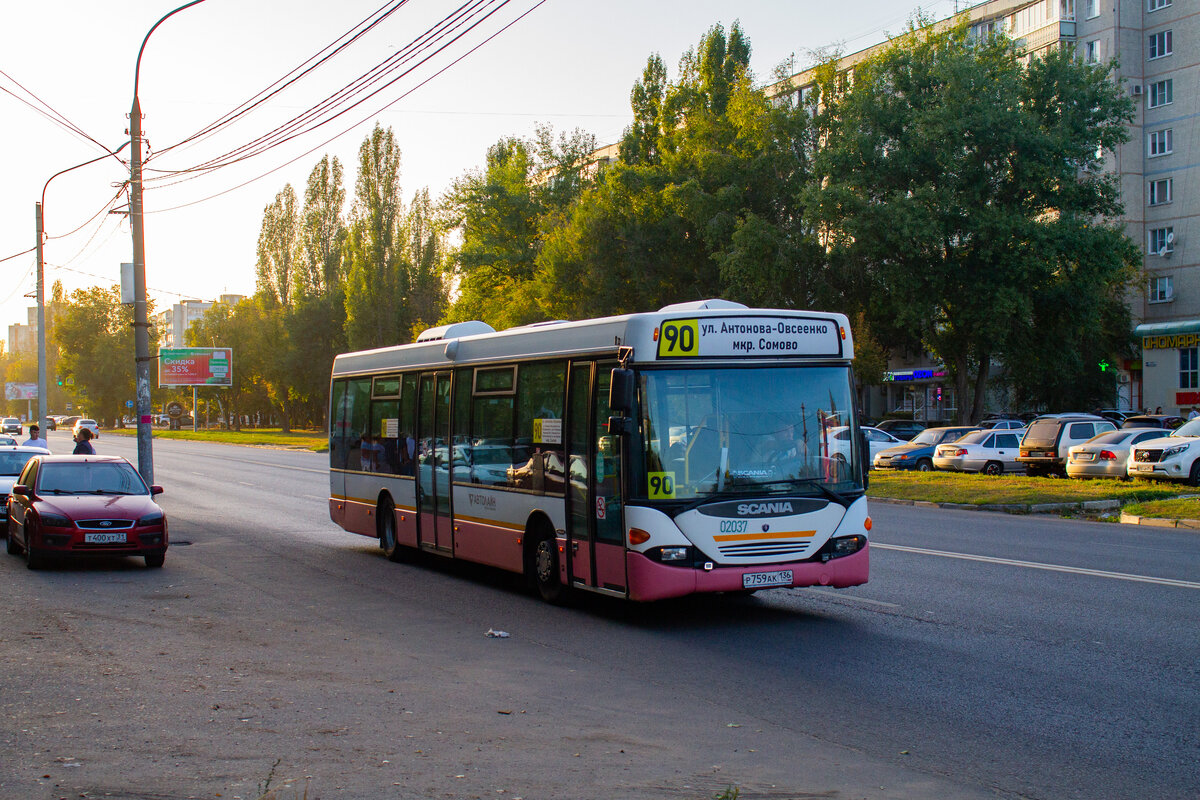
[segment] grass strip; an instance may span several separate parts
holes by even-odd
[[[247,429],[240,431],[215,429],[192,431],[190,429],[174,431],[163,429],[154,429],[153,434],[154,438],[200,441],[252,446],[261,446],[308,450],[325,453],[328,449],[328,438],[323,432],[303,431],[293,431],[285,433],[278,429]],[[136,436],[136,427],[123,429],[104,429],[104,434]]]
[[[934,471],[925,473],[904,471],[895,472],[875,470],[870,473],[869,495],[875,497],[944,503],[983,505],[1002,504],[1033,505],[1051,503],[1075,503],[1102,500],[1118,500],[1123,503],[1144,502],[1166,499],[1185,494],[1195,494],[1197,490],[1187,485],[1110,479],[1083,480],[1025,476],[1021,475],[995,476]]]
[[[1126,513],[1137,516],[1178,520],[1185,519],[1200,520],[1200,498],[1187,498],[1185,499],[1170,499],[1136,503],[1125,506],[1122,510]]]

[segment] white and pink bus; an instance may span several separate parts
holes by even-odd
[[[377,538],[386,556],[397,561],[418,550],[522,573],[552,602],[574,589],[647,602],[699,592],[748,593],[770,587],[859,585],[869,578],[866,451],[858,426],[851,362],[854,350],[846,316],[840,314],[748,308],[726,300],[671,305],[655,312],[571,322],[547,322],[497,332],[482,322],[464,322],[425,331],[414,344],[339,355],[331,373],[330,518],[346,530]],[[848,425],[855,434],[848,447],[829,434]]]

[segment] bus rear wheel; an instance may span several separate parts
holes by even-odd
[[[540,595],[546,601],[553,604],[561,603],[565,599],[566,590],[559,578],[559,566],[557,540],[553,537],[549,536],[543,538],[538,541],[533,551],[532,565],[533,571],[533,580]]]

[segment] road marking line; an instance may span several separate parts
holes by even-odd
[[[859,603],[891,609],[900,609],[902,606],[892,603],[846,594],[840,594],[832,591],[809,588],[802,590],[808,594],[813,594],[839,601],[847,601]]]
[[[1081,568],[984,556],[872,542],[871,549],[881,549],[951,558],[971,561],[1082,575],[1192,589],[1200,589],[1200,582],[1196,582]]]

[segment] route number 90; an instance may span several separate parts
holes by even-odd
[[[675,496],[675,472],[649,472],[648,479],[649,499],[673,499]]]
[[[661,326],[658,345],[658,357],[686,357],[699,355],[699,331],[698,320],[676,320],[664,322]]]

